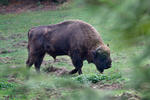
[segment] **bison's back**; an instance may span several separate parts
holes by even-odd
[[[45,26],[40,26],[30,29],[29,34],[29,41],[32,41],[31,45],[33,43],[40,47],[41,46],[51,53],[52,54],[60,55],[64,55],[68,54],[69,51],[73,49],[83,49],[83,48],[88,50],[89,49],[95,48],[101,44],[103,43],[98,32],[97,32],[95,28],[92,27],[92,26],[85,22],[78,20],[73,20],[69,21],[65,21],[57,24]]]
[[[68,38],[66,39],[70,41],[67,42],[71,42],[69,43],[73,45],[70,45],[74,48],[79,48],[84,47],[88,49],[90,49],[98,47],[98,46],[103,44],[103,42],[100,36],[100,35],[93,26],[85,22],[78,20],[73,20],[69,21],[65,21],[61,23],[55,25],[59,28],[58,31],[59,32],[61,33],[59,34],[63,36]]]

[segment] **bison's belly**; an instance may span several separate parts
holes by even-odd
[[[60,45],[55,45],[54,48],[55,49],[53,53],[55,53],[55,55],[67,55],[68,53],[69,47],[65,45],[67,44],[62,44]]]
[[[63,41],[58,41],[52,44],[52,48],[53,48],[51,52],[50,50],[50,54],[55,56],[64,55],[68,55],[68,51],[70,50],[68,43],[67,43]]]
[[[64,55],[68,55],[68,50],[60,49],[56,49],[53,51],[50,50],[46,52],[51,55],[53,57]]]
[[[53,52],[52,56],[53,55],[57,56],[64,55],[68,55],[68,52],[58,50],[58,51]]]

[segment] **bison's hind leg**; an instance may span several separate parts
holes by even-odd
[[[35,62],[32,61],[30,56],[29,56],[26,62],[27,69],[28,68],[30,68],[33,64]]]
[[[37,55],[34,63],[36,71],[39,73],[40,71],[40,67],[42,63],[45,53],[42,53]]]
[[[29,69],[34,63],[34,61],[33,56],[34,58],[32,51],[31,53],[29,46],[30,48],[29,43],[27,49],[28,47],[28,58],[26,62],[26,67]]]
[[[26,63],[28,70],[34,63],[35,68],[37,72],[40,72],[40,67],[42,63],[45,53],[46,52],[31,52],[33,53],[29,52],[28,61],[27,59]]]

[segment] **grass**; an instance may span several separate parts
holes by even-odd
[[[58,10],[52,11],[40,11],[30,12],[30,11],[17,14],[12,14],[0,15],[0,38],[4,36],[4,39],[0,39],[0,50],[3,48],[7,50],[14,50],[14,52],[2,54],[0,54],[0,75],[1,79],[0,84],[0,99],[12,98],[14,100],[18,100],[41,99],[41,100],[50,98],[54,100],[58,99],[65,100],[65,98],[70,98],[70,100],[75,100],[72,98],[76,98],[80,95],[82,97],[78,100],[83,100],[88,98],[88,94],[93,94],[97,91],[102,91],[100,90],[94,90],[90,88],[91,84],[94,83],[101,82],[105,85],[106,84],[112,84],[117,83],[123,85],[123,89],[111,90],[112,94],[119,94],[126,91],[130,91],[131,90],[125,87],[131,78],[133,66],[131,62],[131,58],[138,56],[139,51],[141,54],[144,47],[145,46],[135,47],[125,50],[121,50],[119,46],[117,46],[116,42],[116,38],[113,38],[112,35],[117,35],[108,30],[112,27],[114,22],[115,14],[110,12],[107,17],[105,15],[108,11],[104,9],[99,9],[100,14],[95,14],[89,13],[90,9],[85,6],[81,1],[80,5],[75,5],[78,7],[73,7],[69,9],[62,8]],[[113,58],[112,68],[105,70],[103,75],[99,74],[94,64],[88,64],[87,61],[84,61],[83,71],[83,75],[78,75],[58,77],[59,76],[45,74],[43,71],[41,75],[36,74],[33,66],[30,71],[31,76],[28,80],[27,75],[25,67],[25,62],[27,58],[27,51],[26,47],[16,44],[23,41],[27,41],[27,33],[30,28],[34,26],[54,24],[66,20],[70,19],[78,19],[83,20],[89,23],[95,27],[100,33],[105,43],[110,43],[111,54],[112,60]],[[54,66],[59,67],[65,67],[69,70],[73,69],[73,66],[65,62],[54,63]],[[13,78],[22,82],[9,82],[7,81],[12,78]],[[54,60],[48,55],[44,59],[45,61]],[[64,58],[71,62],[68,56],[64,56],[62,57],[58,57],[58,59]],[[100,93],[96,92],[95,100],[100,97]],[[108,20],[104,20],[110,17],[111,16],[113,17]],[[40,67],[45,67],[45,64]],[[104,91],[109,92],[109,89]],[[132,51],[136,51],[132,53]]]

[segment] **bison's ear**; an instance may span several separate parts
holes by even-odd
[[[109,47],[109,44],[106,45]]]

